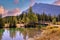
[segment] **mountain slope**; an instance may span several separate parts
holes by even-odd
[[[33,12],[35,13],[42,14],[44,12],[47,14],[56,15],[60,14],[60,6],[53,5],[40,3],[35,3],[32,7]]]

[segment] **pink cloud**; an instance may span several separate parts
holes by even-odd
[[[33,6],[35,4],[35,0],[30,0],[30,6]]]
[[[1,16],[3,17],[7,16],[8,10],[5,10],[4,14]]]
[[[17,4],[19,3],[19,0],[14,0],[14,3]]]
[[[0,14],[4,14],[5,10],[2,5],[1,7],[0,5]]]
[[[8,11],[7,16],[15,16],[19,14],[20,14],[20,9],[18,8],[13,9],[12,11]]]
[[[2,17],[6,16],[7,13],[9,11],[7,10],[2,6],[0,6],[0,15],[2,15]]]
[[[0,6],[0,15],[1,13],[2,17],[9,16],[15,16],[20,14],[20,9],[18,8],[16,8],[12,10],[8,10],[6,9],[2,6]]]
[[[60,7],[60,0],[56,0],[54,3],[55,5],[59,5]]]

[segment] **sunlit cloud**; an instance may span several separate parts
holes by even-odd
[[[18,8],[14,9],[12,11],[8,11],[7,16],[15,16],[20,14],[20,9]]]
[[[5,10],[2,5],[1,7],[0,5],[0,14],[4,14]]]
[[[14,3],[17,4],[19,3],[19,0],[14,0]]]
[[[30,6],[33,6],[35,4],[35,0],[30,0]]]
[[[55,5],[59,5],[60,7],[60,0],[56,0],[54,3]]]
[[[1,13],[2,17],[9,16],[15,16],[20,15],[20,9],[18,8],[16,8],[12,10],[3,9],[5,8],[2,6],[0,6],[0,15]]]
[[[8,10],[7,10],[2,6],[0,6],[0,16],[1,14],[3,18],[4,17],[7,16]]]
[[[2,18],[3,17],[7,16],[8,10],[5,10],[4,14],[2,14]]]

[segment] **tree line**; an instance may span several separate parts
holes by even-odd
[[[0,17],[0,27],[3,27],[5,23],[6,24],[6,23],[9,23],[11,27],[11,25],[16,25],[17,23],[25,23],[26,24],[31,22],[39,22],[39,21],[42,21],[42,22],[45,21],[45,22],[48,21],[48,22],[53,22],[54,24],[55,22],[59,22],[60,21],[60,14],[57,16],[56,15],[51,16],[50,14],[48,15],[46,13],[43,12],[43,13],[39,14],[38,13],[35,13],[32,11],[32,7],[29,8],[28,12],[22,12],[22,14],[19,15],[19,16],[9,16],[2,18]],[[1,16],[1,15],[0,16]]]

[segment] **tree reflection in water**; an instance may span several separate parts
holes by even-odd
[[[37,34],[38,30],[32,29],[24,29],[18,28],[20,29],[12,28],[13,29],[10,28],[8,29],[3,29],[1,30],[0,28],[0,40],[29,40],[27,39],[32,38]]]
[[[2,39],[2,37],[4,30],[2,29],[0,29],[0,40]]]
[[[27,40],[28,36],[26,35],[25,37],[24,35],[21,31],[20,33],[20,30],[13,29],[9,29],[8,31],[8,29],[4,29],[4,30],[5,31],[1,32],[0,36],[1,34],[0,39],[1,40]]]
[[[16,31],[14,27],[14,29],[12,28],[10,28],[9,31],[10,32],[10,36],[12,39],[13,40],[14,39],[16,35]]]
[[[4,31],[2,36],[2,40],[12,40],[10,36],[10,34],[9,30],[5,29],[5,31]]]

